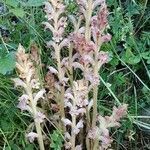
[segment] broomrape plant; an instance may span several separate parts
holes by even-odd
[[[44,98],[45,89],[41,89],[38,77],[34,66],[30,59],[29,54],[25,54],[25,49],[20,45],[19,45],[17,54],[16,55],[17,63],[16,61],[16,66],[18,73],[19,78],[14,78],[13,81],[15,82],[15,86],[18,87],[18,86],[22,88],[23,92],[23,94],[20,98],[19,96],[19,103],[17,107],[21,109],[21,111],[27,111],[30,113],[34,120],[34,124],[36,129],[36,133],[31,131],[25,136],[30,140],[28,141],[33,142],[35,138],[37,138],[39,143],[40,149],[43,150],[44,148],[43,138],[42,134],[41,123],[44,122],[45,116],[40,110],[37,105],[39,100]]]
[[[108,27],[108,23],[107,19],[108,13],[107,6],[105,0],[76,0],[76,2],[79,7],[79,13],[75,16],[65,16],[65,7],[61,0],[50,0],[49,2],[45,2],[45,10],[48,21],[43,23],[45,25],[45,29],[49,29],[53,36],[52,40],[47,43],[47,47],[52,49],[52,55],[53,59],[56,63],[56,67],[52,66],[48,66],[49,74],[55,78],[54,89],[51,93],[53,101],[50,102],[52,107],[55,111],[53,119],[55,119],[54,124],[61,129],[64,136],[64,148],[70,150],[80,150],[84,149],[91,150],[103,150],[111,147],[112,140],[109,133],[109,128],[120,126],[119,120],[127,114],[127,105],[123,104],[118,107],[114,107],[111,116],[102,116],[97,112],[98,89],[100,82],[99,75],[99,71],[103,65],[109,61],[109,53],[101,50],[101,46],[103,43],[111,40],[111,35],[105,32]],[[44,120],[45,116],[40,110],[37,105],[40,99],[44,99],[45,90],[40,88],[39,80],[34,68],[33,64],[30,60],[28,54],[26,54],[21,44],[18,49],[16,66],[19,74],[19,78],[14,79],[16,86],[22,86],[24,93],[19,99],[18,107],[23,111],[27,111],[32,115],[36,129],[36,133],[31,131],[27,136],[30,142],[33,142],[36,137],[40,145],[40,149],[43,150],[44,146],[41,125]],[[67,26],[67,22],[70,18],[73,26],[73,32],[66,36],[65,33],[65,29]],[[62,55],[65,50],[67,55],[66,57]],[[80,77],[75,75],[80,73]]]

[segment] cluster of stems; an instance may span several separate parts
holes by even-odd
[[[113,108],[112,115],[108,116],[102,116],[98,113],[97,106],[99,87],[100,82],[99,75],[100,68],[109,61],[109,53],[101,50],[101,46],[102,44],[111,40],[111,35],[105,32],[108,27],[108,20],[107,22],[108,12],[105,0],[76,0],[77,5],[79,8],[79,12],[75,17],[74,15],[66,16],[65,6],[61,0],[49,0],[49,2],[45,2],[45,10],[48,21],[43,23],[48,30],[52,33],[52,39],[47,43],[47,47],[51,49],[52,53],[51,54],[55,64],[54,66],[48,66],[49,74],[55,78],[54,91],[49,89],[52,95],[50,101],[53,110],[54,105],[56,110],[53,116],[58,116],[54,123],[62,131],[65,140],[63,148],[67,150],[104,150],[111,147],[112,140],[109,134],[109,129],[112,127],[120,126],[119,120],[127,113],[127,105],[124,104]],[[19,71],[19,75],[20,79],[14,79],[15,83],[19,81],[18,85],[23,87],[26,96],[23,101],[20,101],[18,105],[20,109],[29,111],[33,116],[37,133],[31,132],[27,136],[32,143],[36,137],[37,138],[40,146],[40,150],[44,150],[44,145],[42,137],[41,123],[44,121],[45,115],[37,109],[37,101],[44,97],[45,90],[36,91],[41,88],[40,87],[32,62],[31,63],[27,57],[25,62],[21,57],[17,57],[17,68]],[[72,31],[67,36],[65,33],[65,29],[68,25],[67,22],[72,25]],[[38,85],[37,90],[32,84],[34,79],[34,84]],[[20,55],[20,49],[23,48],[19,46],[19,50],[17,56]],[[22,55],[27,56],[23,50]],[[24,68],[18,67],[18,63],[22,63],[19,65]]]

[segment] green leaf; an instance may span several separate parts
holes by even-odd
[[[150,64],[150,59],[148,59],[147,62],[147,64]]]
[[[7,131],[7,132],[12,130],[13,126],[12,128],[12,124],[11,124],[6,120],[2,119],[4,120],[1,120],[0,125],[2,130],[5,132]]]
[[[19,2],[16,0],[6,0],[6,5],[12,6],[12,7],[16,8],[18,6]]]
[[[55,148],[56,146],[56,145],[53,141],[50,145],[51,148]]]
[[[141,53],[141,55],[144,59],[148,60],[146,59],[150,59],[150,52],[145,52]]]
[[[55,150],[61,150],[62,144],[63,139],[62,138],[59,132],[57,131],[53,131],[53,132],[50,136],[52,141],[51,142],[50,147],[54,149]]]
[[[134,56],[130,58],[129,59],[128,63],[131,64],[135,64],[139,63],[141,59],[140,56]]]
[[[2,44],[0,44],[0,59],[6,55],[7,53],[6,49],[5,51],[5,46]]]
[[[141,60],[140,56],[138,55],[134,55],[131,50],[132,49],[128,48],[125,53],[122,57],[123,60],[129,64],[133,64],[132,65],[139,63]]]
[[[40,6],[44,5],[44,2],[47,0],[28,0],[28,1],[25,5],[30,7],[35,6],[37,7]]]
[[[34,150],[34,149],[33,145],[27,145],[25,149],[26,150]]]
[[[0,73],[4,75],[8,72],[13,70],[15,67],[15,54],[12,52],[8,53],[5,57],[1,58],[0,59]]]
[[[16,16],[22,18],[23,18],[24,14],[25,16],[25,11],[23,9],[19,8],[14,8],[16,9],[10,9],[10,13],[11,12]]]
[[[125,56],[126,54],[126,58],[129,58],[134,56],[134,54],[132,52],[130,48],[127,48],[126,52]]]

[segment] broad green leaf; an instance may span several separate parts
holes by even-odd
[[[130,57],[128,63],[130,64],[134,64],[132,65],[139,63],[141,59],[140,56],[132,56],[134,57]]]
[[[150,52],[145,52],[141,53],[141,56],[145,59],[150,59]]]
[[[7,53],[5,49],[5,46],[2,44],[0,44],[0,59],[6,55]]]
[[[8,72],[13,70],[15,67],[15,54],[12,52],[8,53],[5,57],[1,58],[0,59],[0,73],[4,75]]]
[[[25,11],[23,9],[19,8],[14,8],[16,9],[10,9],[10,13],[11,12],[16,16],[22,18],[23,18],[24,14],[25,16]]]
[[[147,62],[147,64],[150,64],[150,59],[148,59]]]
[[[16,0],[6,0],[6,5],[12,6],[12,7],[16,8],[18,6],[19,2]]]
[[[25,5],[30,7],[35,6],[37,7],[40,6],[44,5],[44,2],[47,0],[28,0],[28,1]]]
[[[134,54],[132,52],[130,48],[127,48],[126,52],[125,56],[126,54],[126,58],[129,58],[134,56]]]

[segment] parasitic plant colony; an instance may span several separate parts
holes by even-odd
[[[30,54],[26,54],[24,49],[20,44],[16,56],[17,59],[16,66],[18,74],[18,78],[13,79],[15,86],[21,87],[23,93],[19,100],[18,108],[22,111],[27,111],[33,119],[34,123],[33,122],[29,130],[26,134],[27,139],[32,143],[38,141],[39,146],[39,150],[50,149],[46,147],[47,133],[45,132],[45,125],[47,122],[51,124],[52,128],[46,128],[50,132],[55,129],[59,130],[64,140],[61,149],[72,150],[103,150],[110,149],[113,141],[110,134],[110,128],[120,126],[120,121],[127,113],[127,104],[119,104],[118,108],[115,105],[112,109],[112,114],[109,116],[104,116],[98,112],[98,98],[100,82],[99,75],[99,71],[105,64],[109,62],[109,53],[101,50],[102,44],[111,40],[111,35],[105,31],[109,27],[107,19],[109,13],[107,7],[105,0],[76,0],[79,10],[77,14],[66,16],[65,6],[61,0],[49,0],[49,2],[45,2],[45,6],[44,10],[46,14],[47,22],[43,22],[45,28],[52,35],[52,39],[47,44],[47,48],[51,49],[52,53],[47,55],[51,55],[55,65],[51,66],[47,66],[48,72],[45,78],[45,84],[49,85],[48,92],[41,86],[39,79],[38,74],[32,61]],[[68,23],[72,24],[72,32],[67,35],[65,31]],[[46,103],[51,110],[47,111],[45,107]],[[50,144],[52,139],[48,139]]]

